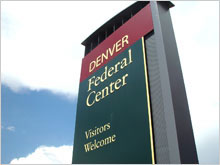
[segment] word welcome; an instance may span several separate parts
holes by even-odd
[[[92,142],[88,142],[90,143],[84,144],[85,153],[86,152],[92,151],[109,144],[115,142],[116,140],[116,136],[114,133],[114,135],[107,137],[103,139],[99,140],[94,139],[94,141]],[[108,123],[100,127],[95,127],[94,129],[90,129],[86,131],[85,130],[85,135],[86,139],[92,138],[93,137],[104,132],[109,130],[111,127],[110,123]]]

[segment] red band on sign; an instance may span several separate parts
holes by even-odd
[[[124,24],[120,27],[107,38],[93,50],[88,54],[86,55],[82,61],[82,66],[81,73],[80,82],[84,81],[88,77],[99,69],[106,64],[116,56],[132,45],[135,42],[143,36],[150,32],[153,28],[152,16],[151,11],[149,3],[147,6],[140,10],[140,11]]]

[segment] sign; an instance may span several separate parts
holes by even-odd
[[[118,164],[131,163],[135,164],[142,163],[155,163],[153,141],[150,103],[146,59],[143,36],[152,30],[153,26],[149,4],[139,12],[104,41],[83,59],[78,99],[75,133],[73,156],[73,163],[100,163],[105,164],[120,163]],[[142,24],[139,30],[134,30],[134,25]]]

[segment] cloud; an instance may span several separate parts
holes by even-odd
[[[199,160],[200,163],[207,164],[219,164],[219,134],[218,130],[214,129],[212,129],[208,131],[205,136],[203,136],[200,140],[198,137],[197,144],[197,148]]]
[[[174,28],[181,62],[188,100],[190,107],[190,111],[193,119],[194,125],[197,129],[195,130],[200,130],[201,125],[205,126],[206,125],[213,127],[218,126],[219,116],[219,66],[219,33],[218,2],[175,2],[175,6],[172,10],[171,14]],[[182,6],[189,7],[188,11],[181,10]]]
[[[72,146],[64,145],[59,147],[54,147],[42,146],[38,147],[34,152],[25,157],[17,158],[13,159],[10,163],[11,164],[71,164],[72,162],[72,154],[73,148]]]
[[[14,91],[19,92],[24,88],[28,88],[32,90],[40,90],[44,89],[49,90],[55,93],[61,93],[72,96],[77,94],[78,90],[81,62],[84,52],[84,47],[80,45],[83,40],[101,25],[118,12],[134,2],[116,2],[87,2],[89,1],[63,2],[58,1],[50,2],[36,2],[38,1],[26,2],[5,1],[1,3],[2,32],[1,53],[1,73],[2,83],[8,86]],[[212,138],[212,146],[214,151],[219,151],[218,145],[219,133],[219,16],[219,2],[180,2],[174,1],[175,7],[170,9],[181,63],[191,116],[199,156],[202,162],[212,162],[218,158],[214,159],[208,155],[203,153],[208,152],[205,148]]]
[[[219,88],[219,2],[195,2],[180,2],[174,1],[175,7],[171,9],[171,14],[178,48],[185,84],[194,132],[200,163],[219,163]],[[208,155],[206,149],[212,147]]]
[[[61,93],[70,96],[75,96],[78,92],[79,81],[81,65],[81,61],[84,55],[84,48],[81,44],[82,41],[102,24],[112,17],[115,14],[134,2],[83,2],[78,1],[74,2],[36,2],[7,2],[3,2],[1,7],[2,11],[2,32],[1,53],[2,59],[1,66],[2,76],[1,74],[2,82],[16,92],[20,92],[23,88],[27,88],[31,90],[49,90],[55,93]],[[95,7],[100,7],[99,10],[94,10]],[[89,19],[87,18],[97,18],[95,19]]]
[[[7,129],[5,130],[12,131],[14,132],[15,131],[15,127],[13,126],[9,126],[5,128]]]
[[[15,131],[15,127],[14,126],[10,126],[4,127],[6,126],[1,125],[1,129],[4,130],[10,131],[13,132]]]

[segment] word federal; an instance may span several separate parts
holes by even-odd
[[[86,104],[87,106],[91,106],[95,104],[95,102],[99,102],[102,98],[103,99],[110,94],[111,94],[114,92],[127,84],[126,79],[128,77],[128,73],[127,73],[120,78],[113,82],[112,82],[107,86],[100,91],[91,91],[93,86],[97,86],[101,83],[108,79],[110,77],[111,77],[118,72],[118,71],[123,69],[133,62],[132,59],[132,54],[131,49],[128,49],[128,57],[123,58],[122,60],[118,62],[113,66],[109,68],[107,67],[109,66],[105,66],[104,72],[99,76],[92,76],[88,81],[88,92],[90,92],[88,96],[87,95]]]

